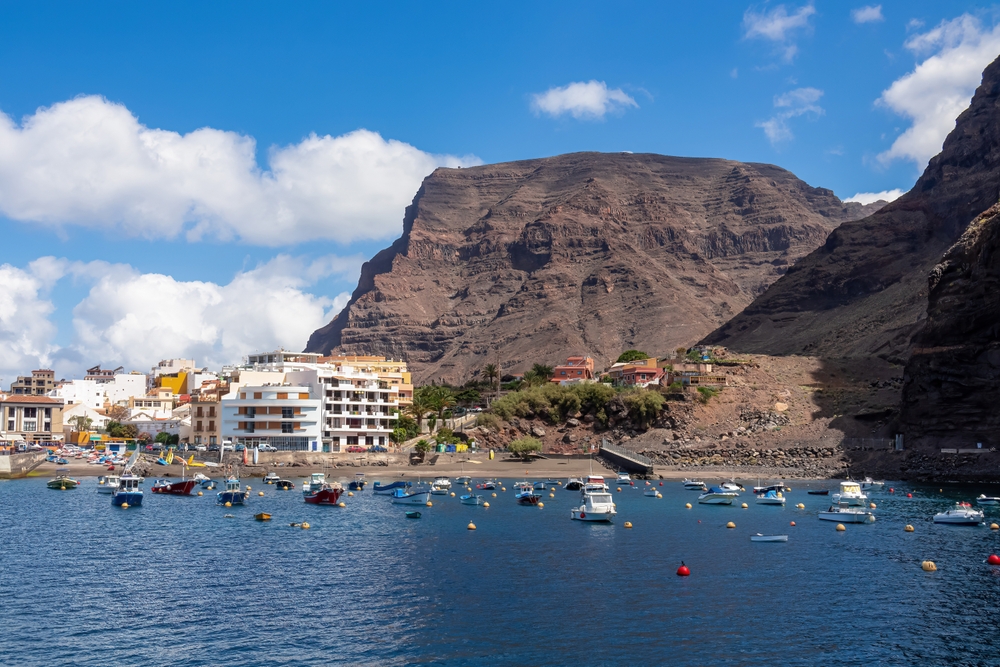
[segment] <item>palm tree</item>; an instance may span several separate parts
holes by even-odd
[[[427,393],[427,398],[433,410],[437,412],[438,418],[438,422],[443,424],[444,417],[443,416],[444,412],[456,404],[456,398],[448,388],[441,386],[436,386],[429,389]]]
[[[498,370],[497,365],[492,363],[488,363],[483,367],[482,372],[486,378],[488,383],[492,388],[494,382],[497,378],[498,374]]]
[[[435,410],[428,397],[422,392],[414,392],[413,398],[410,404],[405,407],[404,411],[409,415],[413,417],[417,424],[418,434],[422,429],[422,419],[429,413]]]

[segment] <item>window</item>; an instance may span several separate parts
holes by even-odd
[[[195,436],[194,439],[194,444],[196,445],[200,445],[201,443],[201,437],[199,436]]]
[[[200,421],[196,421],[195,430],[199,432],[203,430],[203,422],[199,420]]]
[[[252,418],[256,416],[256,407],[248,407],[247,406],[246,411],[247,416]]]
[[[210,421],[209,420],[208,429],[210,431],[214,431],[215,429],[215,424],[214,420]]]
[[[196,417],[203,417],[203,407],[199,406],[196,411]]]
[[[281,414],[283,419],[293,419],[293,408],[289,407],[281,407]]]
[[[209,439],[209,444],[214,445],[218,444],[217,443],[217,437],[215,436],[211,436]]]
[[[370,446],[374,445],[374,437],[372,436],[368,436],[364,439],[366,440],[366,445]]]
[[[24,419],[22,422],[22,430],[26,432],[35,432],[37,429],[37,419]]]
[[[254,422],[246,422],[246,427],[245,431],[248,433],[253,433],[254,431],[254,426],[255,426]]]
[[[256,399],[262,399],[262,392],[254,392],[253,394],[253,398]]]
[[[208,413],[208,417],[212,418],[216,416],[216,410],[214,405],[209,407]]]
[[[33,419],[37,418],[37,408],[31,407],[32,408],[24,407],[23,417],[26,419]]]
[[[358,436],[347,436],[346,440],[348,445],[357,445],[358,443]]]
[[[291,422],[281,422],[281,433],[294,433],[294,424]]]

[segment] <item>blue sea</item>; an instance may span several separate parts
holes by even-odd
[[[7,665],[473,665],[820,665],[1000,665],[996,615],[1000,598],[1000,570],[983,563],[989,554],[1000,551],[1000,535],[988,529],[933,525],[931,515],[990,488],[894,485],[896,493],[874,493],[876,524],[848,526],[842,534],[815,516],[830,500],[805,494],[806,488],[836,488],[835,482],[792,485],[787,507],[757,506],[746,492],[749,508],[696,505],[696,495],[675,482],[664,482],[662,499],[644,497],[638,485],[615,494],[619,515],[613,525],[582,524],[568,517],[579,494],[558,488],[542,509],[515,505],[511,483],[485,508],[459,505],[458,498],[436,496],[418,521],[404,517],[405,509],[367,491],[344,498],[347,508],[305,506],[299,490],[282,492],[255,479],[247,507],[217,507],[213,491],[201,497],[152,496],[148,491],[142,508],[116,509],[90,478],[74,491],[50,491],[41,478],[0,482],[0,524],[4,561],[0,574],[0,663]],[[789,534],[788,543],[750,543],[756,532]],[[935,560],[938,572],[922,572],[920,562]],[[675,576],[682,560],[691,568],[691,577]],[[271,523],[253,521],[260,510],[273,514]],[[1000,519],[1000,510],[987,509],[987,522]],[[288,525],[308,521],[309,531]]]

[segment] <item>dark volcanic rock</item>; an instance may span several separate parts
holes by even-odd
[[[706,338],[706,342],[726,345],[736,350],[766,354],[807,354],[830,357],[878,355],[896,362],[908,358],[910,340],[927,311],[927,276],[945,251],[958,240],[970,221],[997,201],[1000,173],[1000,64],[996,60],[987,69],[969,108],[960,115],[940,154],[932,159],[912,190],[869,217],[839,226],[822,246],[800,261],[744,311]]]
[[[991,208],[974,221],[931,274],[927,321],[914,339],[912,355],[906,368],[902,416],[905,432],[911,444],[929,443],[933,445],[974,447],[978,441],[986,447],[1000,446],[1000,283],[1000,209],[999,205]]]
[[[418,379],[463,380],[500,354],[504,371],[526,370],[533,362],[560,363],[570,354],[591,354],[602,365],[633,346],[655,354],[693,343],[740,311],[801,257],[820,245],[836,225],[871,212],[857,204],[844,204],[829,190],[811,187],[780,167],[715,159],[672,158],[656,155],[584,153],[465,169],[439,169],[426,179],[406,213],[402,237],[363,266],[361,280],[348,305],[331,323],[311,336],[307,350],[386,355],[408,360]]]

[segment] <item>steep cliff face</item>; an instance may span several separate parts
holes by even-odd
[[[927,276],[945,252],[959,238],[970,221],[997,201],[1000,182],[1000,61],[990,64],[968,110],[962,113],[938,156],[933,158],[912,190],[871,216],[838,227],[822,246],[800,261],[743,312],[706,338],[706,342],[723,344],[737,350],[767,354],[811,354],[830,357],[877,356],[900,362],[908,357],[911,337],[919,328],[927,309]]]
[[[912,444],[973,447],[980,441],[985,447],[1000,446],[1000,328],[1000,205],[995,205],[976,219],[930,274],[927,321],[914,338],[912,355],[906,367],[901,414],[904,430]]]
[[[346,309],[309,339],[307,350],[376,353],[409,360],[419,379],[461,380],[499,356],[506,371],[520,371],[535,362],[556,363],[575,353],[591,354],[602,364],[631,346],[657,352],[692,343],[740,311],[799,258],[819,245],[836,225],[867,213],[859,204],[844,204],[827,189],[813,188],[778,167],[721,160],[675,158],[653,155],[584,153],[465,169],[439,169],[426,179],[405,215],[403,236],[364,265],[359,285]]]

